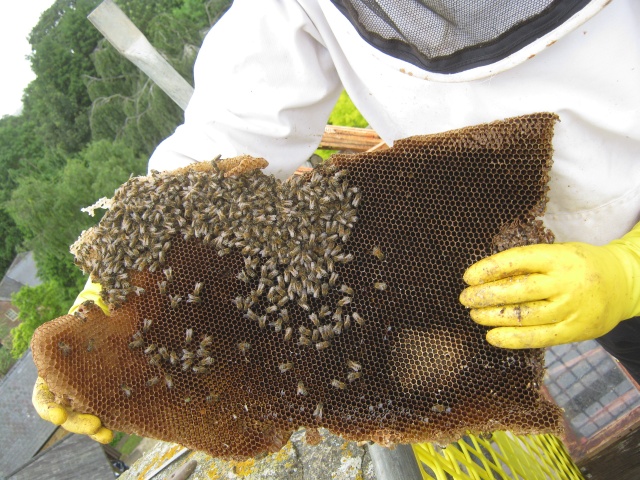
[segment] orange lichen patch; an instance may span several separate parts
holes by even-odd
[[[234,470],[235,474],[243,477],[253,473],[255,464],[255,460],[253,458],[247,459],[249,460],[238,462],[231,462],[231,465]]]
[[[560,432],[561,411],[541,396],[544,351],[498,349],[485,342],[486,328],[475,324],[457,298],[464,287],[463,272],[473,263],[506,247],[552,241],[552,236],[536,218],[545,208],[554,114],[536,114],[444,133],[400,140],[389,150],[355,155],[336,155],[313,171],[281,182],[256,170],[228,177],[216,162],[131,179],[119,189],[99,225],[86,232],[72,248],[78,265],[103,287],[103,298],[111,307],[109,318],[94,304],[39,327],[31,345],[38,370],[58,399],[77,410],[98,416],[108,428],[171,441],[224,458],[239,460],[280,450],[299,427],[325,428],[346,439],[390,444],[429,441],[445,443],[471,433],[502,429],[520,433]]]

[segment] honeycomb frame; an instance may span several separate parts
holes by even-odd
[[[232,174],[215,161],[189,168],[129,179],[116,193],[100,224],[84,233],[72,248],[79,267],[102,285],[103,299],[111,306],[108,317],[92,302],[39,328],[31,341],[36,367],[59,401],[79,411],[96,415],[111,429],[171,441],[221,457],[239,459],[279,450],[298,427],[325,428],[349,440],[372,441],[385,445],[429,441],[446,444],[467,434],[506,430],[516,433],[561,433],[561,409],[544,399],[540,392],[544,370],[544,350],[509,350],[493,347],[485,341],[486,328],[474,323],[457,299],[464,286],[461,275],[471,264],[495,252],[515,246],[554,241],[538,218],[545,210],[548,173],[551,166],[554,114],[539,113],[433,135],[405,138],[386,151],[351,155],[339,154],[307,174],[281,182],[258,170],[264,163],[232,161]]]

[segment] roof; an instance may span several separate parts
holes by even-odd
[[[62,480],[88,480],[97,479],[102,480],[114,478],[113,471],[101,445],[84,435],[69,435],[34,458],[8,476],[8,480],[31,480],[35,479]]]
[[[37,268],[34,257],[33,252],[22,252],[16,256],[4,277],[0,282],[0,300],[10,301],[11,293],[16,293],[23,285],[36,286],[42,283],[37,274]]]
[[[57,427],[51,423],[41,419],[36,412],[31,401],[33,387],[37,378],[37,372],[30,349],[11,369],[8,373],[0,382],[0,447],[0,478],[4,478],[11,472],[22,466],[34,456],[53,433]]]

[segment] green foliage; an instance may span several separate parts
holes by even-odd
[[[16,186],[15,178],[23,173],[27,173],[31,175],[41,167],[36,163],[44,154],[44,144],[36,132],[36,126],[24,116],[15,117],[11,116],[5,116],[0,121],[0,173],[0,204],[8,199],[11,191]]]
[[[15,362],[15,360],[11,354],[11,349],[10,345],[5,345],[0,348],[0,378],[4,376],[8,372]]]
[[[57,0],[54,4],[42,14],[40,20],[31,33],[29,38],[32,48],[30,57],[32,68],[37,77],[26,89],[24,97],[24,116],[35,124],[37,133],[46,146],[53,149],[59,148],[66,152],[76,152],[83,148],[90,136],[88,116],[91,100],[84,85],[84,76],[96,74],[90,56],[101,37],[100,33],[87,21],[86,16],[99,4],[99,0]]]
[[[0,379],[8,372],[15,362],[15,359],[12,357],[11,352],[12,346],[11,337],[9,334],[9,327],[5,324],[0,324],[0,341],[2,342],[2,346],[0,346]]]
[[[12,219],[4,209],[0,208],[0,277],[4,276],[4,275],[11,264],[23,239],[22,235],[18,228]]]
[[[113,435],[114,433],[112,441],[109,444],[110,446],[115,448],[124,436],[124,433],[119,431],[115,431],[114,430]]]
[[[65,314],[68,310],[70,305],[65,297],[64,289],[55,282],[49,281],[35,287],[24,286],[18,292],[12,295],[12,302],[19,310],[20,325],[11,330],[12,342],[11,354],[15,359],[20,358],[28,348],[34,331],[45,322]]]
[[[368,123],[362,115],[357,109],[346,92],[347,91],[343,91],[340,96],[331,114],[330,115],[328,123],[334,125],[346,126],[363,128],[367,127]]]
[[[25,236],[27,246],[35,251],[39,269],[43,270],[44,278],[57,279],[62,286],[71,286],[77,283],[77,277],[63,278],[70,274],[68,266],[73,262],[68,248],[77,238],[81,231],[93,225],[97,220],[81,212],[80,209],[93,203],[102,196],[111,197],[118,186],[128,179],[131,174],[141,174],[144,170],[145,160],[135,155],[133,151],[119,142],[113,143],[102,141],[91,144],[79,154],[69,159],[63,168],[50,177],[24,177],[19,179],[17,188],[12,192],[11,198],[6,204],[7,209]],[[47,268],[46,262],[63,262],[56,268]]]

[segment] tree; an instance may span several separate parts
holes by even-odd
[[[81,275],[73,265],[73,260],[68,248],[83,231],[97,222],[101,214],[92,219],[80,209],[92,204],[101,197],[111,197],[117,187],[130,177],[144,172],[146,159],[135,155],[133,150],[118,142],[101,141],[92,143],[79,154],[70,158],[63,168],[50,177],[21,177],[5,206],[25,237],[26,248],[34,250],[41,278],[55,281],[63,288],[73,289],[82,285]]]
[[[24,115],[38,126],[36,131],[49,148],[60,148],[66,152],[77,152],[90,140],[88,114],[91,102],[84,83],[85,75],[96,75],[90,56],[101,37],[99,33],[85,17],[99,4],[99,0],[58,0],[44,12],[29,37],[32,48],[30,57],[32,69],[36,75],[36,79],[26,89],[24,99]]]
[[[17,226],[4,209],[0,208],[0,277],[3,277],[15,257],[22,242],[23,238]]]
[[[70,306],[66,301],[63,289],[55,282],[50,281],[34,287],[24,286],[18,292],[12,295],[12,302],[19,310],[20,325],[11,330],[12,342],[11,356],[16,359],[21,357],[28,348],[34,331],[45,322],[65,314]]]

